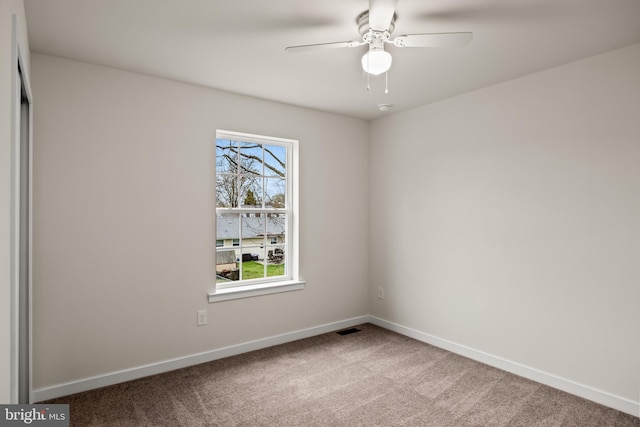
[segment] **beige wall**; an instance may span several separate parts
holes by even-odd
[[[34,330],[34,376],[36,389],[144,365],[367,314],[368,258],[367,186],[368,168],[368,124],[363,121],[42,55],[33,54],[32,85],[38,101],[35,106]],[[217,128],[300,140],[300,271],[308,286],[300,291],[208,304],[206,293],[215,280],[214,189],[215,136]],[[196,310],[208,309],[208,326],[196,327]],[[350,244],[340,249],[332,237],[338,235]]]
[[[370,172],[371,192],[371,313],[390,321],[636,402],[640,383],[640,166],[640,45],[636,45],[374,121],[371,128],[372,140]],[[377,286],[385,287],[385,300],[375,298]]]
[[[23,1],[19,0],[1,0],[0,5],[0,403],[6,403],[11,401],[11,346],[12,326],[10,317],[12,310],[10,303],[11,299],[11,201],[12,193],[11,188],[12,128],[11,124],[12,90],[13,67],[12,16],[16,15],[18,19],[18,42],[22,48],[27,76],[29,72],[29,51]]]

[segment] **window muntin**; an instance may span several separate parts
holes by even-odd
[[[292,260],[294,256],[291,236],[293,216],[292,201],[292,182],[291,165],[295,141],[223,131],[218,131],[216,141],[216,240],[233,241],[233,247],[217,247],[215,260],[216,266],[216,289],[293,280]]]

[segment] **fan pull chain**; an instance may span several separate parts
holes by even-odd
[[[388,72],[389,71],[385,72],[385,94],[388,94]]]

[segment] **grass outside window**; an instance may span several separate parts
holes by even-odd
[[[262,263],[255,261],[246,261],[242,263],[242,275],[243,279],[256,279],[264,277],[264,266]],[[285,273],[285,264],[267,264],[267,277],[283,276]],[[218,276],[216,282],[220,283],[229,282],[229,280],[223,277]]]

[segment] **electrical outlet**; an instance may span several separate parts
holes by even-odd
[[[199,310],[197,313],[197,324],[198,326],[202,326],[207,324],[207,310]]]
[[[384,299],[384,288],[382,287],[378,287],[377,294],[378,299]]]

